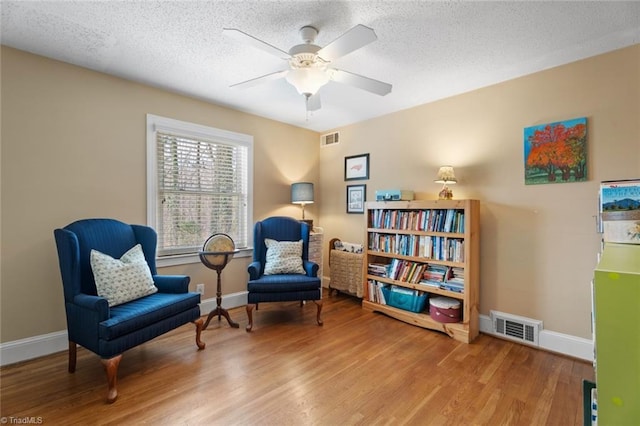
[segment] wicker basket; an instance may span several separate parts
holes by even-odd
[[[329,288],[349,293],[361,298],[363,295],[363,261],[364,255],[361,253],[353,253],[334,249],[334,243],[340,240],[335,238],[330,241],[329,254],[330,278]]]

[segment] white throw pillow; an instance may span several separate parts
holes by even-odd
[[[265,239],[265,244],[267,248],[266,257],[266,261],[264,275],[287,274],[305,274],[302,261],[302,253],[303,241],[278,241],[271,239]]]
[[[115,259],[110,256],[95,250],[91,250],[90,261],[98,295],[107,299],[110,307],[143,297],[158,291],[153,281],[150,270],[144,256],[141,245],[138,244],[129,250],[119,259]]]

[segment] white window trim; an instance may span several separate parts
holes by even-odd
[[[158,131],[229,142],[237,144],[243,144],[249,146],[248,163],[248,187],[247,207],[248,221],[247,238],[248,248],[242,250],[235,256],[240,257],[252,256],[253,234],[253,136],[163,117],[147,113],[147,225],[155,229],[158,227],[156,222],[157,214],[156,198],[157,190],[157,151],[156,146],[157,142],[156,135]],[[157,267],[161,267],[195,263],[201,263],[197,253],[158,257],[156,261]]]

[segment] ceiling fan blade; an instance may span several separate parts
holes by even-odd
[[[321,102],[320,95],[321,94],[317,93],[313,95],[306,98],[306,107],[307,111],[315,111],[320,109],[321,107]]]
[[[266,82],[276,80],[276,79],[285,77],[289,70],[282,70],[251,79],[246,81],[234,84],[229,87],[234,88],[242,88],[242,89],[256,86],[257,85],[262,84]]]
[[[253,36],[250,35],[240,30],[232,28],[223,28],[223,34],[239,41],[247,44],[283,59],[289,59],[291,56],[286,52]]]
[[[377,40],[377,37],[373,29],[360,24],[354,27],[318,51],[316,54],[326,61],[332,61]]]
[[[334,81],[346,84],[362,89],[381,96],[384,96],[391,92],[393,86],[390,84],[349,72],[337,69],[329,69],[327,71],[332,81]]]

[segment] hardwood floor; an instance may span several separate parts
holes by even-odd
[[[362,310],[358,299],[343,295],[325,297],[323,313],[324,327],[316,326],[314,304],[300,308],[298,303],[264,304],[254,314],[254,332],[244,332],[247,319],[243,308],[230,310],[232,318],[240,324],[240,329],[230,328],[226,322],[212,321],[202,338],[208,345],[203,352],[196,349],[193,326],[188,325],[125,353],[121,363],[118,378],[119,398],[113,405],[106,404],[106,377],[98,357],[79,348],[76,373],[68,374],[66,351],[0,369],[1,415],[7,421],[32,417],[44,424],[60,425],[81,424],[252,425],[557,425],[582,425],[582,379],[593,380],[593,369],[590,364],[481,334],[471,345],[459,343],[443,334],[418,328],[381,315]]]

